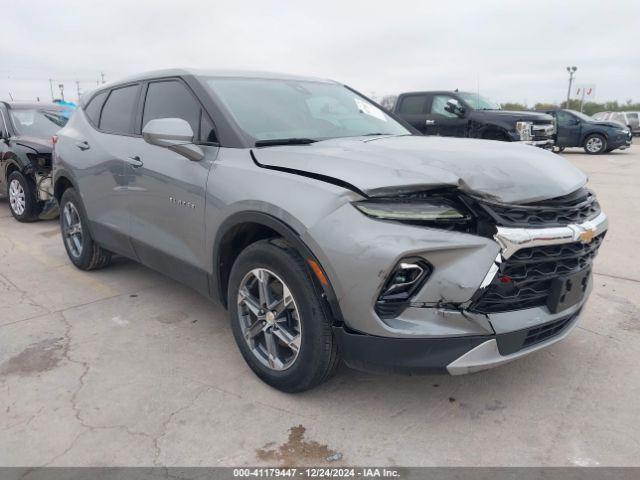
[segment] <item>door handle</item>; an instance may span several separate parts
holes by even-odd
[[[86,141],[78,141],[80,142],[76,142],[76,146],[81,150],[84,151],[89,149],[90,147],[89,143]]]
[[[127,158],[127,163],[133,167],[134,168],[139,168],[143,166],[144,164],[140,157],[138,156],[132,156]]]
[[[435,125],[436,123],[436,121],[434,120],[427,119],[425,122],[426,125]]]

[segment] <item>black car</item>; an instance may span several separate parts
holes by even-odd
[[[545,112],[555,117],[557,125],[556,144],[557,149],[561,151],[567,147],[583,147],[587,154],[599,154],[618,149],[623,150],[629,148],[632,142],[632,135],[629,129],[623,124],[613,121],[599,121],[580,112],[567,109],[556,109]]]
[[[58,212],[57,204],[53,196],[51,181],[51,164],[52,138],[55,133],[66,124],[72,111],[68,108],[55,104],[34,103],[36,104],[0,102],[0,192],[5,193],[9,200],[10,211],[18,221],[27,222],[42,219],[54,218]]]
[[[497,104],[475,93],[452,91],[431,91],[427,92],[414,92],[400,94],[392,111],[425,135],[432,135],[479,138],[506,141],[518,141],[546,148],[553,148],[555,128],[553,117],[543,113],[526,111],[505,111]]]

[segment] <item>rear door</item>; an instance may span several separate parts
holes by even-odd
[[[412,94],[402,95],[398,101],[397,114],[419,131],[424,134],[431,134],[426,123],[427,117],[427,103],[428,95],[423,93]]]
[[[427,116],[427,122],[431,122],[430,127],[434,133],[441,136],[462,137],[466,136],[466,130],[467,120],[445,110],[448,101],[452,99],[457,100],[462,103],[459,99],[451,95],[445,94],[434,94],[429,105],[429,112]]]
[[[182,118],[192,126],[196,141],[205,152],[205,158],[199,161],[192,161],[183,156],[168,149],[149,144],[140,138],[128,153],[132,160],[124,166],[127,185],[127,203],[130,214],[130,234],[137,256],[144,264],[162,271],[183,282],[203,291],[207,290],[206,259],[210,256],[205,253],[204,228],[205,200],[207,177],[218,150],[212,122],[196,97],[181,79],[174,78],[149,82],[146,87],[139,122],[140,131],[151,120],[161,118]]]
[[[55,149],[69,148],[71,152],[58,152],[63,157],[73,161],[76,180],[92,229],[92,233],[99,243],[108,249],[129,256],[133,256],[133,251],[128,239],[129,217],[126,207],[126,195],[123,174],[125,161],[132,145],[135,140],[133,127],[135,114],[140,92],[140,83],[118,87],[99,93],[84,107],[81,118],[80,112],[74,115],[63,131],[65,136],[69,136],[71,141],[59,142]]]

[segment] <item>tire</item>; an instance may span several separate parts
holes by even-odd
[[[89,230],[87,218],[82,203],[78,194],[73,188],[68,188],[63,194],[60,203],[60,220],[61,232],[64,245],[70,260],[78,268],[86,271],[98,269],[105,267],[110,263],[112,253],[104,249],[95,243]]]
[[[7,196],[9,200],[9,208],[14,218],[20,222],[32,222],[38,219],[38,216],[41,210],[41,206],[37,198],[36,184],[32,178],[23,174],[19,171],[14,171],[9,176],[7,182]]]
[[[565,147],[559,147],[555,146],[554,145],[553,150],[556,153],[560,153],[564,151],[565,149]]]
[[[335,370],[339,357],[336,341],[333,336],[330,319],[323,308],[304,259],[294,249],[281,239],[257,241],[240,253],[231,270],[228,292],[228,301],[232,330],[237,344],[244,359],[256,375],[267,384],[283,392],[292,393],[308,390],[327,380]],[[259,291],[262,283],[267,285],[268,297],[275,301],[280,297],[292,299],[284,312],[268,316],[279,308],[264,309],[265,302]],[[289,339],[289,347],[282,339]],[[291,293],[287,297],[285,287]],[[241,286],[244,293],[240,298]],[[268,347],[270,337],[272,348]],[[273,351],[275,355],[268,355]]]
[[[585,139],[583,145],[584,150],[588,154],[594,155],[601,154],[605,152],[607,148],[607,142],[604,136],[597,134],[589,134]]]

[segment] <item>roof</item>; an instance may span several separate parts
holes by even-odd
[[[476,95],[476,93],[464,91],[448,90],[425,90],[423,91],[418,91],[404,92],[399,95],[403,95],[426,94],[457,94]]]
[[[301,76],[289,74],[272,72],[243,70],[222,70],[179,68],[168,69],[149,71],[134,75],[100,86],[99,89],[106,88],[111,86],[134,81],[157,78],[158,77],[187,76],[187,75],[200,77],[207,76],[216,77],[245,78],[281,79],[285,80],[316,81],[331,83],[335,83],[332,80],[315,77]]]
[[[85,101],[99,91],[126,83],[164,77],[188,76],[203,77],[251,78],[273,79],[307,81],[311,81],[331,83],[337,83],[332,80],[323,78],[302,76],[282,73],[260,71],[242,70],[226,70],[204,69],[182,68],[172,68],[144,72],[119,79],[118,80],[106,83],[82,95],[82,100]]]

